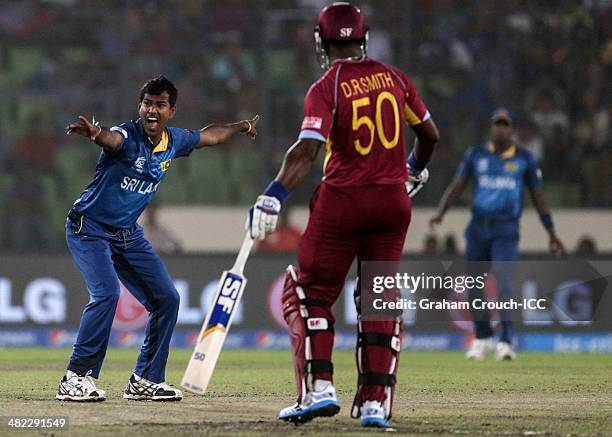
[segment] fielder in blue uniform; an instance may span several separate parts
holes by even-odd
[[[466,257],[468,261],[492,261],[500,300],[506,301],[512,298],[512,263],[495,264],[495,262],[515,261],[518,257],[519,223],[522,211],[522,194],[526,187],[539,214],[542,224],[549,235],[550,250],[554,253],[564,253],[564,248],[555,231],[551,215],[543,196],[541,172],[531,153],[516,146],[513,140],[513,121],[509,110],[501,108],[493,112],[491,118],[490,141],[468,149],[454,179],[445,192],[440,202],[437,214],[429,220],[432,228],[441,223],[445,214],[451,205],[462,193],[469,181],[473,181],[474,189],[471,206],[472,218],[465,232],[466,244]],[[481,359],[495,347],[497,359],[515,359],[515,354],[512,348],[512,322],[510,313],[502,311],[500,337],[496,346],[493,342],[493,333],[488,312],[472,310],[475,323],[475,339],[466,355],[470,359]],[[482,291],[473,289],[470,298],[484,298]]]
[[[68,246],[87,284],[90,299],[83,312],[77,339],[65,374],[61,381],[56,398],[65,401],[103,401],[106,393],[95,386],[106,353],[111,327],[120,293],[120,280],[149,312],[145,339],[134,370],[124,393],[124,398],[136,400],[181,400],[181,392],[165,384],[165,370],[171,338],[178,314],[179,296],[163,263],[144,236],[137,219],[156,194],[174,159],[189,156],[194,150],[223,142],[240,132],[255,138],[258,117],[226,125],[210,125],[198,131],[166,126],[176,113],[177,89],[167,78],[160,76],[145,83],[141,90],[138,110],[139,119],[108,128],[79,115],[79,121],[68,126],[67,133],[85,136],[102,148],[93,180],[76,201],[69,213],[66,226]]]

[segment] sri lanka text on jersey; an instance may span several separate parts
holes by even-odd
[[[127,177],[123,178],[121,185],[120,185],[122,189],[134,192],[137,192],[142,195],[151,193],[157,191],[159,183],[154,183],[139,179]]]

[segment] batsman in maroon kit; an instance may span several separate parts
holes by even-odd
[[[326,72],[308,91],[304,104],[304,116],[298,140],[288,151],[279,173],[258,199],[251,211],[250,226],[252,237],[262,239],[274,230],[282,202],[309,172],[321,146],[325,147],[324,178],[311,199],[309,221],[299,247],[299,270],[290,266],[287,270],[283,296],[283,309],[291,337],[298,391],[297,403],[280,411],[279,419],[299,423],[318,417],[336,415],[340,409],[333,384],[332,352],[334,340],[334,318],[331,308],[343,289],[345,278],[356,255],[359,261],[399,261],[411,217],[411,202],[407,189],[413,189],[423,182],[429,160],[438,137],[437,129],[409,77],[394,67],[366,57],[367,28],[360,10],[348,3],[334,3],[321,10],[315,32],[317,53]],[[357,348],[358,386],[351,414],[365,426],[387,427],[391,412],[402,328],[401,316],[371,322],[362,318],[359,299],[360,291],[355,290],[356,303],[359,316]],[[414,147],[408,159],[404,142],[404,122],[408,123],[417,135]]]

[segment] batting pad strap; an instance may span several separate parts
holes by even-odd
[[[400,350],[401,346],[400,338],[397,336],[379,333],[361,333],[360,336],[361,346],[375,346],[386,347],[390,349],[395,356]]]
[[[329,307],[330,305],[329,303],[322,300],[317,299],[303,298],[305,299],[300,299],[300,303],[305,306],[310,307],[310,306],[317,307]]]
[[[328,360],[308,360],[306,366],[306,373],[328,373],[333,374],[333,363]]]
[[[392,374],[373,372],[368,372],[359,375],[358,382],[359,385],[378,385],[387,387],[390,386],[394,386],[396,383],[396,376]]]

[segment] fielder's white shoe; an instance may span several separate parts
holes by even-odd
[[[365,401],[360,408],[361,420],[361,426],[368,427],[389,428],[389,424],[386,418],[386,414],[381,402],[377,401]]]
[[[137,374],[132,374],[125,389],[123,396],[124,399],[133,400],[160,401],[180,401],[182,398],[182,392],[168,385],[164,382],[158,383],[154,383],[138,376]]]
[[[63,401],[86,402],[100,402],[106,400],[106,395],[105,391],[97,388],[94,381],[94,378],[90,376],[91,371],[88,371],[86,375],[80,376],[73,372],[68,370],[59,383],[58,391],[55,399]]]
[[[507,342],[498,342],[496,346],[495,355],[496,359],[501,361],[502,360],[513,360],[516,358],[516,354],[513,349],[511,345]]]
[[[340,410],[340,406],[337,399],[335,388],[330,384],[325,390],[308,392],[304,397],[302,403],[297,403],[280,411],[278,418],[280,420],[295,423],[305,423],[317,417],[329,417],[337,414]]]
[[[494,344],[493,340],[490,336],[489,338],[478,339],[474,339],[469,349],[466,353],[466,358],[473,360],[483,360],[487,353],[493,352],[494,348]]]

